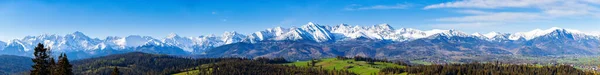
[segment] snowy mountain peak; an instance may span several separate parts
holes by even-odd
[[[472,34],[471,35],[479,37],[483,37],[484,35],[480,33],[476,32]]]
[[[230,32],[225,32],[221,37],[221,41],[222,41],[226,44],[228,44],[240,42],[246,38],[247,36],[244,35],[236,32],[234,31]]]
[[[225,32],[224,32],[223,36],[237,35],[241,35],[235,31],[227,31]]]
[[[233,31],[231,32],[226,32],[220,37],[225,38],[240,38],[241,41],[241,38],[245,38],[246,36],[242,34],[235,32],[237,31]]]
[[[54,39],[57,38],[61,38],[61,36],[54,34],[41,34],[43,35],[35,36],[27,36],[23,38],[20,39],[23,40],[32,40],[41,39],[50,38]]]
[[[429,36],[429,35],[424,32],[420,30],[409,28],[402,28],[398,30],[397,29],[395,33],[398,34],[402,35],[402,37],[405,37],[409,39],[423,38]]]
[[[312,22],[309,22],[305,25],[316,25],[316,24]]]
[[[600,38],[600,32],[590,32],[587,34],[598,37]]]
[[[3,48],[7,46],[7,43],[2,41],[0,41],[0,51],[4,49]]]
[[[374,25],[372,28],[378,29],[389,30],[394,30],[394,28],[389,25],[390,24],[385,23],[383,24]]]
[[[434,30],[425,31],[426,35],[429,36],[435,35],[436,37],[439,36],[451,37],[452,36],[468,37],[469,35],[461,31],[456,30],[452,29],[451,30],[447,30],[433,29]]]
[[[339,24],[338,26],[349,27],[350,25],[342,23],[343,24]]]
[[[91,40],[91,38],[87,36],[83,33],[78,31],[75,32],[70,34],[69,34],[65,36],[63,36],[67,39],[77,40],[84,41],[93,41],[95,40]],[[55,37],[57,36],[52,36]]]
[[[584,33],[578,30],[570,29],[556,27],[553,27],[551,28],[543,31],[547,33],[558,32],[564,32],[569,33],[580,34],[584,34]]]
[[[160,45],[163,43],[159,41],[158,40],[153,38],[149,36],[132,35],[126,37],[118,40],[121,42],[117,43],[122,46],[129,47],[136,47],[146,45]]]
[[[401,29],[397,29],[401,31],[407,32],[414,31],[412,32],[416,31],[421,32],[421,30],[410,28],[399,28]]]
[[[273,28],[273,30],[283,30],[284,28],[280,26]]]
[[[553,27],[545,30],[539,29],[535,29],[531,31],[527,32],[518,32],[511,35],[509,39],[513,40],[517,40],[521,38],[526,39],[524,40],[528,40],[541,36],[546,35],[550,33],[557,32],[561,32],[577,34],[585,34],[583,33],[582,32],[577,30],[567,29],[557,27]]]
[[[430,35],[441,33],[447,30],[435,29],[431,29],[433,30],[424,31],[425,34]]]
[[[322,42],[326,41],[333,40],[333,34],[324,26],[319,25],[311,22],[310,22],[306,25],[302,26],[302,28],[298,30],[298,29],[293,31],[295,32],[293,36],[298,37],[306,37],[303,39],[309,39],[313,40],[317,42]],[[310,35],[305,35],[306,33]]]
[[[166,38],[176,38],[180,37],[178,34],[174,33],[170,33]]]
[[[318,24],[311,22],[308,23],[308,24],[301,26],[301,28],[306,29],[311,29],[309,28],[315,29],[325,27]]]
[[[85,34],[79,31],[78,31],[71,33],[71,35],[76,36],[86,36],[87,37]]]
[[[274,28],[274,31],[272,31],[276,33],[276,35],[280,35],[283,34],[283,33],[288,31],[289,30],[281,27],[278,27]]]
[[[469,36],[467,34],[461,31],[456,30],[454,29],[450,29],[452,30],[448,30],[444,32],[441,33],[446,34],[450,36],[464,36],[462,37],[467,36]]]
[[[488,38],[494,38],[496,36],[500,35],[502,33],[496,32],[490,32],[483,35]]]
[[[552,27],[547,30],[557,30],[562,29],[564,28],[556,27]]]

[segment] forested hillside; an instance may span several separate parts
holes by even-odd
[[[33,63],[29,57],[18,56],[8,55],[0,55],[0,75],[7,74],[17,73],[30,70],[31,69],[31,65],[33,65]]]
[[[414,66],[403,68],[390,67],[382,69],[379,74],[400,74],[404,73],[420,75],[597,75],[598,73],[591,71],[585,71],[566,65],[543,66],[535,65],[515,65],[511,64],[489,63],[471,63],[467,64],[457,64],[435,65],[422,65]]]
[[[122,74],[129,75],[162,75],[167,74],[176,73],[183,69],[192,68],[204,64],[222,61],[223,60],[243,60],[245,59],[231,58],[203,58],[197,59],[176,57],[165,55],[154,54],[150,54],[138,52],[133,52],[131,53],[120,54],[94,58],[74,61],[73,66],[74,64],[73,70],[75,74],[86,75],[93,74],[97,74],[106,75],[111,73],[114,67],[117,67]]]

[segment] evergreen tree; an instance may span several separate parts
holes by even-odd
[[[73,75],[72,68],[72,66],[69,61],[66,54],[62,53],[59,57],[59,60],[57,66],[59,67],[55,68],[58,70],[59,75]]]
[[[60,75],[60,72],[59,74],[57,67],[58,69],[58,65],[57,65],[55,60],[52,56],[50,59],[50,74],[55,75]]]
[[[310,63],[312,64],[310,65],[309,66],[315,67],[316,62],[315,59],[311,59]]]
[[[35,63],[34,64],[32,67],[31,73],[29,74],[34,75],[41,75],[50,74],[51,71],[50,70],[51,65],[49,61],[50,61],[49,49],[45,48],[43,44],[39,43],[38,44],[34,49],[34,55],[35,57],[31,60]]]
[[[113,72],[112,71],[111,75],[119,75],[120,73],[117,67],[114,67]]]

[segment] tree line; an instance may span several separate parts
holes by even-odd
[[[264,63],[259,61],[251,60],[228,60],[224,61],[210,64],[205,64],[205,66],[199,66],[199,68],[195,68],[200,72],[198,75],[357,75],[353,73],[346,70],[327,70],[322,68],[302,67],[293,66],[276,64],[268,63]]]
[[[504,64],[496,63],[470,63],[466,64],[453,64],[437,65],[439,64],[431,65],[423,65],[411,66],[404,68],[398,68],[394,67],[386,68],[382,69],[379,74],[397,74],[404,73],[420,75],[598,75],[593,72],[583,71],[575,68],[571,66],[563,65],[547,66],[525,65]]]
[[[73,61],[74,66],[74,70],[75,74],[80,75],[96,75],[94,74],[107,75],[112,74],[116,71],[118,71],[118,74],[129,75],[164,75],[182,72],[200,65],[218,62],[226,60],[248,60],[250,59],[238,58],[185,58],[166,55],[156,54],[151,54],[139,52],[131,52],[133,53],[118,54],[94,58]]]
[[[72,66],[69,61],[66,54],[62,53],[58,57],[58,61],[54,61],[56,60],[52,57],[51,52],[48,48],[45,48],[43,44],[39,43],[34,49],[34,57],[32,60],[34,63],[33,67],[32,65],[32,70],[30,71],[30,75],[71,75],[75,74],[72,71]]]
[[[381,62],[392,63],[405,66],[411,65],[407,63],[409,62],[407,61],[392,61],[385,59],[377,59],[366,57],[358,56],[350,57],[336,56],[337,59],[345,60],[350,59],[352,59],[356,61],[365,61],[369,63],[369,64],[373,64],[375,62]]]

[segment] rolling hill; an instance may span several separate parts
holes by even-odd
[[[167,55],[157,54],[151,54],[139,52],[130,52],[132,53],[119,54],[100,57],[80,60],[77,60],[72,63],[74,65],[73,70],[75,74],[89,75],[90,74],[99,74],[103,75],[110,74],[115,66],[117,67],[122,74],[131,75],[131,74],[148,75],[154,75],[158,74],[158,75],[175,73],[179,72],[184,69],[191,68],[204,64],[221,61],[221,60],[225,60],[236,59],[234,58],[202,58],[198,59],[177,57]]]

